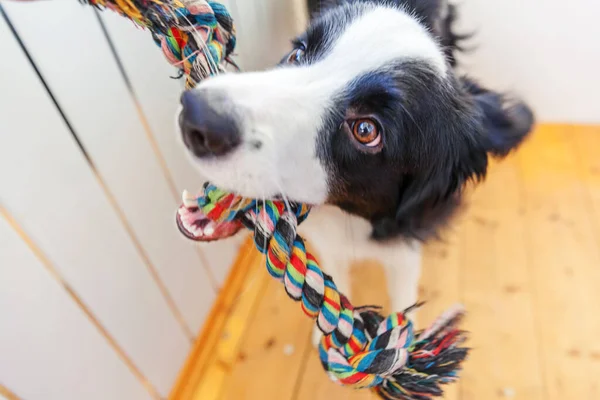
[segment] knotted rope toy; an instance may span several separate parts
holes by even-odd
[[[266,255],[266,266],[270,275],[282,282],[289,297],[301,303],[302,309],[307,316],[317,320],[317,325],[324,335],[319,346],[320,361],[332,380],[355,388],[373,388],[382,398],[423,400],[442,395],[442,385],[456,380],[460,365],[467,355],[467,349],[460,347],[466,335],[456,327],[463,315],[462,307],[451,308],[424,332],[415,333],[412,323],[403,313],[395,313],[384,319],[375,306],[354,308],[346,297],[339,292],[332,278],[323,273],[315,257],[307,251],[304,241],[297,233],[297,225],[307,218],[311,207],[304,204],[253,200],[226,192],[206,183],[203,192],[197,198],[184,191],[183,203],[177,214],[178,227],[189,239],[206,240],[203,236],[198,236],[193,232],[201,232],[209,220],[218,227],[241,223],[254,233],[254,242],[258,250]],[[216,230],[210,229],[211,239]]]
[[[183,202],[177,213],[177,223],[181,232],[190,239],[204,241],[215,240],[233,235],[243,226],[254,232],[254,244],[265,256],[268,273],[283,283],[289,297],[300,303],[305,314],[314,319],[324,335],[319,346],[320,360],[331,379],[341,384],[356,388],[371,388],[384,399],[425,400],[442,395],[442,385],[454,381],[468,350],[460,345],[465,341],[465,333],[457,328],[465,311],[460,307],[450,309],[425,331],[416,332],[404,313],[395,313],[384,319],[377,307],[353,307],[347,298],[339,292],[332,278],[323,273],[316,259],[306,249],[304,241],[297,233],[297,225],[307,218],[310,209],[309,205],[271,200],[260,202],[223,191],[210,184],[205,184],[203,192],[197,197],[184,193]],[[206,77],[224,71],[224,63],[232,63],[230,58],[235,46],[235,30],[229,13],[221,3],[201,0],[80,0],[102,9],[107,8],[126,16],[140,26],[148,28],[170,63],[178,67],[186,77],[186,86],[189,90]]]
[[[181,73],[186,76],[186,89],[192,88],[200,81],[211,75],[225,71],[223,61],[236,66],[230,57],[236,45],[235,29],[232,18],[225,6],[218,2],[201,0],[79,0],[100,9],[110,9],[130,19],[139,26],[148,29],[156,43],[160,46],[168,62],[180,69]]]

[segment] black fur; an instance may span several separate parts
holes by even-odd
[[[350,4],[361,3],[377,3],[396,4],[403,7],[419,16],[424,24],[437,38],[445,53],[449,63],[452,67],[456,67],[456,52],[464,50],[461,43],[472,36],[470,33],[464,34],[457,34],[454,30],[454,24],[457,19],[457,9],[456,5],[448,3],[448,0],[336,0],[308,0],[307,5],[311,18],[317,18],[337,7]]]
[[[331,176],[329,202],[348,212],[368,219],[373,225],[373,238],[381,240],[398,237],[424,240],[435,235],[459,207],[465,182],[485,178],[489,155],[504,156],[518,145],[532,128],[534,117],[527,105],[485,88],[467,77],[440,78],[426,63],[400,61],[359,77],[345,92],[339,94],[319,135],[318,154]],[[323,13],[316,17],[302,41],[306,48],[306,62],[312,62],[325,53],[333,38],[324,36],[343,31],[345,22],[360,14],[361,7],[376,0],[331,0],[321,2]],[[455,53],[459,48],[458,42],[462,37],[453,33],[451,27],[456,16],[454,7],[450,7],[444,18],[440,20],[442,0],[397,0],[398,5],[414,12],[439,39],[450,65],[455,65]],[[349,111],[376,116],[384,128],[384,148],[379,154],[369,154],[356,149],[341,127]]]

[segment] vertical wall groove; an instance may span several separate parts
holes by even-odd
[[[158,392],[120,346],[113,336],[106,329],[77,293],[62,277],[56,268],[48,258],[8,211],[0,205],[0,214],[19,237],[20,237],[35,256],[41,263],[52,278],[61,286],[108,343],[118,356],[125,364],[133,374],[155,400],[162,399]],[[4,395],[2,389],[6,390],[9,395],[12,393],[0,385],[0,393]],[[11,400],[11,396],[6,396]]]
[[[94,164],[80,139],[76,134],[70,122],[63,111],[54,95],[50,89],[49,86],[32,58],[30,53],[16,30],[8,15],[0,2],[0,13],[12,34],[34,71],[61,117],[68,129],[77,145],[91,167],[95,168]]]
[[[157,160],[164,177],[169,187],[176,204],[180,203],[180,194],[176,187],[175,181],[169,168],[145,113],[142,108],[141,103],[136,93],[119,54],[116,47],[104,22],[98,11],[94,9],[95,15],[108,44],[111,52],[135,106],[138,117],[143,127],[148,141]],[[213,272],[209,266],[206,258],[202,251],[198,246],[193,246],[198,256],[201,266],[207,275],[214,290],[217,291],[219,286]]]
[[[125,214],[119,205],[114,195],[99,172],[89,154],[63,110],[33,59],[29,51],[17,32],[8,15],[0,4],[0,13],[7,24],[9,28],[34,71],[55,106],[71,135],[83,154],[93,174],[130,238],[138,254],[141,258],[169,308],[186,336],[191,343],[195,340],[195,336],[187,323],[157,271],[134,231]]]

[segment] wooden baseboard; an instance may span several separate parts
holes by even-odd
[[[248,266],[257,255],[251,238],[249,236],[242,246],[225,282],[219,293],[208,317],[205,322],[181,371],[174,387],[169,396],[169,400],[192,400],[193,392],[203,374],[204,369],[208,363],[206,362],[219,340],[231,308],[245,281],[248,270]]]
[[[7,388],[0,384],[0,398],[5,398],[8,400],[19,400],[19,398],[11,391]]]

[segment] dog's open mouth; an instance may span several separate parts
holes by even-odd
[[[176,217],[177,225],[182,234],[188,238],[195,241],[209,242],[226,238],[233,236],[243,227],[242,223],[237,220],[220,222],[216,222],[209,219],[198,206],[194,197],[185,192],[183,198],[183,203],[178,210]]]
[[[254,200],[221,190],[207,182],[201,195],[195,196],[184,190],[182,197],[182,204],[179,208],[176,215],[176,222],[179,230],[187,238],[195,241],[206,242],[214,241],[230,237],[234,235],[245,226],[253,226],[260,213],[266,222],[270,220],[269,213],[273,212],[280,215],[287,211],[295,214],[296,222],[301,223],[309,213],[311,206],[304,204],[279,200],[278,198],[284,196],[276,196],[271,200],[264,200],[261,205]]]

